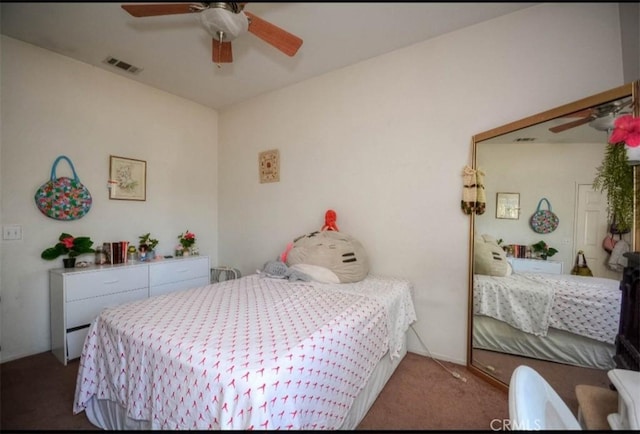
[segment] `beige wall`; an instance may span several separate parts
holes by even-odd
[[[62,258],[49,262],[40,258],[41,251],[54,244],[61,232],[89,236],[96,242],[126,240],[137,244],[139,235],[149,232],[160,241],[157,250],[163,254],[172,253],[179,234],[188,229],[196,234],[201,253],[211,255],[214,264],[217,257],[217,145],[218,115],[216,111],[114,74],[7,37],[2,37],[1,112],[2,124],[1,165],[2,224],[22,225],[23,237],[22,241],[2,241],[1,288],[2,361],[50,350],[48,269],[62,267]],[[93,197],[92,209],[84,218],[71,222],[61,222],[46,217],[37,210],[33,198],[37,188],[48,179],[53,161],[61,153],[70,157],[82,182],[88,187]],[[107,186],[110,154],[147,161],[147,200],[143,202],[109,200]],[[58,176],[72,176],[67,165],[59,164]]]
[[[327,208],[337,210],[339,229],[358,238],[369,252],[373,273],[406,277],[413,282],[418,321],[414,326],[435,357],[462,363],[466,361],[467,270],[469,218],[460,211],[463,166],[470,162],[470,139],[472,135],[561,104],[623,84],[617,4],[582,4],[564,3],[538,6],[380,56],[236,105],[220,113],[219,248],[221,262],[250,273],[278,255],[294,237],[321,228]],[[257,169],[258,152],[277,147],[282,158],[280,183],[259,184]],[[425,355],[425,351],[410,333],[409,350]]]
[[[353,65],[231,107],[220,114],[190,102],[98,69],[8,38],[2,38],[2,131],[1,173],[2,224],[22,224],[24,240],[1,243],[2,361],[49,350],[49,315],[47,273],[52,264],[39,258],[41,250],[53,243],[61,231],[90,235],[95,240],[132,239],[149,230],[161,240],[159,250],[169,252],[178,233],[188,228],[197,233],[202,253],[212,254],[212,264],[234,265],[247,275],[277,256],[293,237],[320,228],[327,208],[337,210],[340,229],[361,239],[371,258],[372,272],[409,278],[413,283],[418,320],[416,328],[435,357],[464,363],[466,354],[468,219],[460,210],[463,166],[469,163],[471,135],[623,83],[617,4],[543,4]],[[47,179],[51,163],[61,152],[72,157],[81,178],[94,194],[94,208],[84,219],[69,223],[57,222],[40,215],[32,201],[35,189]],[[107,200],[106,182],[109,154],[148,160],[148,202],[136,203]],[[280,183],[259,184],[257,169],[258,151],[280,149],[282,170]],[[424,350],[412,336],[409,350],[424,354]]]
[[[559,251],[550,260],[563,262],[563,274],[569,274],[575,262],[576,240],[576,228],[577,190],[579,184],[591,185],[596,176],[596,169],[602,162],[606,146],[606,132],[602,132],[602,143],[558,143],[552,144],[539,142],[512,144],[496,144],[482,143],[478,144],[477,161],[478,167],[485,172],[486,212],[475,219],[475,229],[477,234],[489,234],[498,239],[503,239],[505,245],[510,244],[530,245],[542,240]],[[560,222],[557,229],[549,234],[539,234],[531,230],[529,222],[542,197],[548,199]],[[496,196],[498,192],[519,192],[521,212],[518,219],[496,219]],[[616,272],[590,261],[593,272],[599,277],[606,277],[618,280],[622,277],[621,272]],[[596,241],[601,242],[606,235],[606,222],[603,218],[600,237]],[[628,234],[623,237],[629,244],[632,237]],[[602,250],[602,258],[609,259]],[[547,209],[547,205],[543,202],[542,209]]]

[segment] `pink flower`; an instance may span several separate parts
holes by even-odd
[[[68,237],[61,240],[61,242],[67,249],[69,249],[73,248],[74,244],[74,238],[72,237]]]
[[[629,115],[625,115],[616,119],[614,125],[614,129],[610,137],[609,142],[610,144],[623,143],[630,147],[636,147],[640,146],[640,118]]]
[[[187,230],[184,234],[179,235],[178,238],[180,243],[185,249],[189,248],[195,244],[196,238],[195,234]]]

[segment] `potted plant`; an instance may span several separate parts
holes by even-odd
[[[51,260],[55,259],[61,255],[68,254],[69,257],[63,259],[64,268],[71,268],[75,267],[75,263],[76,257],[82,254],[95,252],[95,250],[90,247],[94,244],[89,237],[74,237],[71,235],[66,233],[62,233],[59,238],[59,242],[52,247],[45,249],[41,254],[41,258],[47,260]]]
[[[534,252],[539,255],[540,259],[546,260],[547,258],[552,256],[558,252],[558,250],[552,247],[548,246],[545,242],[541,240],[531,246]]]
[[[139,244],[138,249],[140,253],[139,259],[142,261],[146,260],[148,256],[152,258],[155,256],[154,253],[155,248],[159,242],[157,239],[151,238],[150,233],[147,233],[139,237]]]
[[[606,191],[608,207],[608,218],[611,223],[615,220],[618,230],[622,232],[631,230],[633,219],[633,200],[634,196],[633,181],[633,168],[630,163],[629,154],[633,160],[640,159],[634,155],[640,150],[640,119],[631,115],[626,115],[617,118],[606,148],[603,162],[597,169],[596,177],[593,182],[594,190],[602,192]]]
[[[182,248],[184,257],[190,255],[190,250],[196,241],[196,235],[188,230],[186,232],[178,236],[179,242]]]

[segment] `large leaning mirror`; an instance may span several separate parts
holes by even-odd
[[[574,411],[578,408],[574,390],[577,383],[608,387],[607,370],[615,367],[613,360],[619,317],[619,284],[622,274],[621,262],[616,259],[624,244],[611,255],[603,247],[603,241],[609,234],[611,219],[608,212],[607,196],[593,187],[598,167],[602,164],[614,119],[625,114],[638,114],[638,81],[570,103],[476,135],[472,139],[473,170],[478,189],[484,184],[485,212],[471,213],[469,272],[469,321],[468,366],[473,372],[500,387],[507,388],[513,370],[520,364],[529,365],[541,373]],[[637,190],[639,166],[630,165],[636,187],[633,226],[628,233],[612,236],[616,243],[626,243],[629,250],[639,251]],[[576,283],[571,271],[581,250],[593,276]],[[537,211],[550,210],[557,219],[555,226],[553,219],[533,229],[530,218]],[[599,301],[604,307],[594,312],[586,296],[607,294]],[[609,290],[602,290],[595,283],[609,285]]]

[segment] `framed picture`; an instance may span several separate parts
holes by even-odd
[[[519,213],[520,209],[519,202],[519,193],[497,193],[496,208],[496,218],[503,219],[519,219]]]
[[[259,153],[259,171],[260,183],[279,182],[279,151],[276,149],[273,150],[265,151]]]
[[[110,156],[109,181],[109,199],[122,200],[129,200],[146,201],[146,161],[115,156]]]

